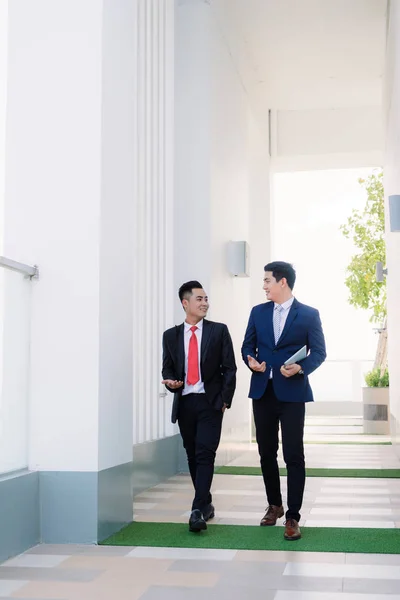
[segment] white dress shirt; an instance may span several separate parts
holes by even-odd
[[[290,299],[280,305],[282,308],[280,324],[280,335],[282,335],[283,330],[285,326],[288,315],[291,307],[294,301],[293,295]],[[273,371],[271,368],[270,373],[270,378],[274,377],[273,376]],[[274,303],[274,311],[279,304],[275,303]]]
[[[202,339],[203,319],[196,325],[197,329],[195,332],[198,344],[199,377],[200,377],[199,381],[194,385],[188,384],[187,380],[188,366],[188,362],[189,342],[192,335],[191,325],[184,321],[184,339],[185,361],[185,385],[182,392],[182,395],[187,395],[191,393],[205,393],[204,384],[202,380],[201,373],[200,362],[201,364],[201,343]]]

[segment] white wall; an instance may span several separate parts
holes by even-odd
[[[350,168],[374,167],[383,163],[383,131],[380,105],[372,104],[373,100],[366,98],[365,103],[369,100],[372,105],[365,105],[318,109],[314,108],[299,110],[273,110],[271,114],[271,129],[272,167],[275,172],[299,171]]]
[[[210,294],[211,268],[212,256],[210,238],[211,216],[211,163],[210,159],[211,147],[211,118],[212,92],[210,74],[212,58],[211,49],[211,14],[209,5],[200,1],[190,2],[178,1],[176,5],[175,30],[175,147],[174,192],[174,263],[175,319],[177,323],[183,320],[183,311],[177,299],[177,290],[184,281],[198,279]]]
[[[173,323],[174,258],[173,175],[174,145],[174,0],[91,0],[87,3],[15,0],[7,16],[7,3],[1,3],[1,63],[0,122],[7,120],[7,141],[1,127],[0,144],[6,143],[6,188],[4,206],[4,253],[14,259],[40,266],[40,280],[28,285],[26,294],[16,300],[17,286],[8,284],[0,309],[8,312],[0,321],[8,337],[1,336],[9,374],[4,389],[9,389],[18,374],[20,383],[18,428],[21,448],[12,452],[18,466],[24,466],[27,461],[26,411],[29,399],[29,465],[31,469],[85,471],[103,469],[132,460],[132,443],[146,442],[177,433],[170,421],[171,397],[163,398],[161,382],[161,333]],[[5,109],[6,88],[8,95],[8,113]]]
[[[270,170],[270,160],[268,144],[268,129],[261,128],[250,111],[248,125],[248,165],[249,205],[249,222],[251,246],[251,272],[250,295],[252,306],[265,301],[265,294],[263,290],[264,266],[270,261],[272,248],[272,239],[271,230],[273,209]]]
[[[8,48],[8,0],[0,0],[0,214],[2,218],[3,216],[4,200],[5,170],[5,146],[6,124],[6,111],[7,89]],[[0,245],[2,242],[2,224],[0,230]],[[3,224],[3,218],[0,220]]]
[[[4,253],[12,258],[40,266],[40,281],[33,283],[30,376],[30,469],[79,471],[103,469],[132,460],[132,442],[150,441],[176,432],[170,424],[170,402],[160,397],[161,333],[171,321],[172,255],[173,65],[173,1],[119,0],[58,2],[17,0],[9,10],[7,146]],[[17,316],[15,309],[9,318],[14,334]]]
[[[8,86],[6,188],[4,214],[4,253],[11,258],[40,266],[40,280],[33,283],[31,329],[29,397],[30,469],[84,471],[108,468],[132,460],[132,442],[150,441],[176,432],[170,423],[170,402],[161,397],[161,333],[171,321],[172,258],[173,72],[173,0],[90,0],[83,5],[75,0],[62,2],[17,0],[10,8],[8,26]],[[16,313],[20,298],[8,315],[8,331],[15,334],[15,325],[25,322]],[[13,361],[13,373],[21,370],[19,363]],[[10,300],[16,294],[15,286],[9,288]]]
[[[211,211],[210,244],[211,256],[210,287],[211,303],[210,318],[227,323],[233,340],[238,368],[237,386],[232,410],[227,412],[224,419],[223,434],[225,440],[249,440],[250,402],[247,398],[248,384],[247,368],[241,362],[240,350],[249,313],[251,279],[231,276],[227,269],[227,245],[230,240],[247,240],[251,249],[250,230],[249,146],[249,117],[248,100],[229,51],[224,39],[221,35],[215,12],[211,9],[210,14],[212,94],[210,172],[211,187],[210,191]]]
[[[233,338],[238,368],[238,383],[233,406],[224,418],[223,441],[221,448],[227,448],[236,441],[248,441],[250,437],[250,401],[247,397],[249,382],[249,371],[242,364],[240,351],[251,305],[262,301],[262,267],[269,259],[269,197],[268,156],[265,142],[268,132],[261,132],[252,115],[248,97],[233,57],[237,54],[221,33],[218,12],[207,2],[192,2],[181,0],[177,5],[176,30],[176,151],[175,178],[175,290],[184,280],[199,279],[211,297],[209,319],[226,322]],[[247,240],[250,246],[251,278],[234,278],[227,271],[226,257],[227,245],[230,240]],[[175,319],[177,323],[183,321],[183,312],[176,299]]]
[[[99,283],[100,298],[99,313],[99,470],[131,461],[132,451],[128,440],[132,440],[133,388],[133,322],[134,318],[133,289],[134,253],[132,234],[134,227],[135,177],[134,165],[135,147],[134,111],[135,101],[135,38],[132,33],[136,22],[136,3],[130,0],[103,0],[102,58],[101,175],[100,237],[101,241]]]
[[[26,468],[28,464],[29,371],[30,361],[30,337],[32,286],[32,282],[21,274],[1,269],[0,274],[0,473]]]
[[[316,109],[292,111],[288,110],[277,110],[277,156],[313,155],[341,153],[355,153],[380,150],[382,146],[382,129],[380,115],[380,106],[361,106],[337,109]]]
[[[9,52],[4,253],[12,258],[41,267],[41,279],[34,287],[32,301],[30,404],[30,468],[50,470],[90,470],[98,467],[98,444],[99,256],[101,172],[101,54],[102,5],[94,0],[82,4],[78,0],[55,2],[48,0],[37,2],[18,0],[9,5]]]
[[[385,112],[384,116],[386,137],[385,176],[385,193],[386,199],[391,195],[400,194],[400,51],[400,4],[398,0],[393,0],[390,4],[390,10],[385,74],[384,103]],[[400,282],[400,232],[390,232],[390,228],[387,201],[386,228],[387,262],[388,273],[387,282],[388,306],[388,357],[390,377],[390,408],[392,416],[392,437],[398,450],[400,447],[400,372],[398,368],[398,359],[400,352],[400,314],[399,310]]]

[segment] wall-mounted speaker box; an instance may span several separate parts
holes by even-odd
[[[396,232],[400,231],[400,195],[390,195],[389,198],[389,212],[390,232]]]
[[[245,241],[229,241],[227,248],[227,260],[228,272],[235,277],[249,277],[249,244]]]

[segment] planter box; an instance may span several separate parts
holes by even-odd
[[[386,435],[390,434],[389,409],[389,387],[377,388],[363,387],[363,432],[366,434],[381,434]]]

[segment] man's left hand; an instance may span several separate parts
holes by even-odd
[[[301,366],[298,364],[291,364],[289,365],[283,365],[280,369],[281,374],[285,377],[288,378],[293,376],[297,374],[301,370]]]

